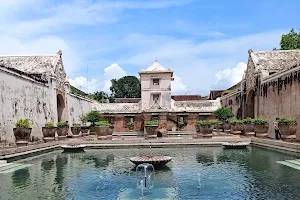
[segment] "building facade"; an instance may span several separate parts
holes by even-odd
[[[180,122],[184,122],[185,126],[180,128],[181,131],[195,131],[195,121],[203,119],[208,119],[213,118],[213,112],[220,107],[220,100],[199,100],[199,96],[193,96],[189,95],[183,100],[185,95],[181,95],[177,102],[175,97],[171,95],[171,81],[173,81],[173,71],[165,68],[156,60],[152,65],[145,70],[139,72],[141,84],[141,98],[136,101],[132,99],[125,103],[117,103],[95,104],[95,109],[106,116],[106,118],[114,124],[114,132],[126,132],[130,130],[127,124],[130,120],[135,122],[134,131],[144,131],[144,125],[146,121],[155,120],[159,120],[159,129],[166,129],[170,131],[178,130],[177,123]],[[126,102],[122,99],[116,102]]]
[[[274,137],[274,130],[272,124],[277,118],[286,117],[294,118],[298,121],[297,138],[298,142],[300,139],[300,83],[300,50],[279,50],[264,52],[254,52],[250,49],[248,52],[249,57],[248,58],[247,68],[245,71],[244,76],[239,87],[234,90],[230,93],[221,97],[221,102],[222,106],[230,107],[234,110],[240,109],[241,113],[241,118],[246,118],[248,117],[255,118],[259,117],[268,119],[270,124],[268,135],[270,137]]]

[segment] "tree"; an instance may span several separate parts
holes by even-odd
[[[140,82],[138,78],[134,76],[125,76],[121,78],[117,80],[118,79],[112,79],[111,81],[112,85],[110,88],[110,89],[112,93],[112,97],[110,97],[110,99],[119,98],[140,98],[141,96],[141,86]]]
[[[222,107],[220,108],[218,108],[214,113],[214,117],[226,123],[230,120],[229,119],[233,117],[235,115],[232,112],[232,110],[228,108]]]
[[[108,99],[109,99],[108,94],[103,91],[99,91],[89,94],[89,98],[93,99],[102,103],[106,103]]]
[[[86,120],[91,123],[92,123],[92,126],[94,126],[96,122],[102,121],[104,118],[102,114],[101,114],[97,111],[93,110],[86,114]]]
[[[298,34],[293,30],[295,29],[291,29],[291,31],[287,34],[283,34],[281,38],[280,44],[281,50],[287,50],[300,49],[300,30]]]

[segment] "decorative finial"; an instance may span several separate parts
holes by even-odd
[[[56,53],[61,57],[62,55],[62,51],[60,50]]]
[[[252,49],[249,49],[248,52],[249,56],[253,51]]]
[[[155,62],[158,62],[157,59],[158,58],[155,58]]]

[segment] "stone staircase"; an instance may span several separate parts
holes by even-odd
[[[289,160],[281,161],[277,161],[277,163],[290,167],[295,169],[300,170],[300,159],[295,159],[297,160]]]
[[[15,163],[11,162],[13,163],[7,163],[6,161],[0,160],[0,174],[4,174],[13,172],[20,169],[26,168],[32,166],[29,164]]]

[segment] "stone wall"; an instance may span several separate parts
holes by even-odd
[[[69,111],[69,122],[70,126],[73,124],[81,124],[80,116],[81,116],[87,113],[92,110],[93,106],[93,100],[92,100],[79,96],[73,94],[69,94],[67,99],[68,103]]]
[[[290,73],[285,73],[277,74],[280,76],[275,75],[267,79],[262,81],[261,87],[261,91],[255,103],[258,111],[258,117],[262,117],[268,119],[270,122],[270,126],[268,136],[274,138],[274,130],[272,122],[276,120],[276,117],[288,117],[295,118],[298,123],[297,136],[297,140],[300,141],[300,71],[299,67],[290,71]]]
[[[29,119],[31,124],[32,130],[32,136],[38,137],[42,137],[42,132],[41,127],[48,121],[55,121],[56,105],[53,104],[53,93],[49,84],[36,81],[28,77],[19,74],[15,72],[8,71],[4,69],[0,69],[0,124],[1,130],[0,132],[1,140],[5,140],[8,142],[13,143],[15,139],[13,132],[14,125],[17,120],[27,118]],[[56,95],[54,97],[56,100]]]
[[[241,106],[241,98],[240,94],[242,94],[238,91],[236,91],[229,94],[225,95],[220,98],[221,104],[222,107],[226,107],[231,109],[235,117],[236,118],[240,118],[238,114],[238,111]]]

